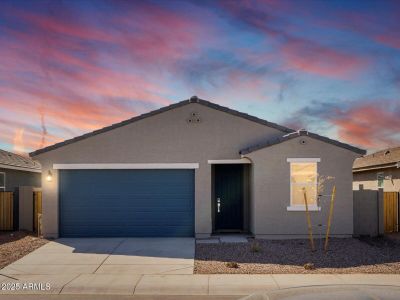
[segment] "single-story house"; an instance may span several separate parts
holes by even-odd
[[[43,172],[43,232],[46,237],[183,236],[209,237],[212,233],[242,232],[251,233],[260,238],[278,238],[305,237],[307,232],[303,186],[307,191],[309,207],[313,218],[326,211],[317,200],[317,174],[335,177],[337,195],[331,232],[335,236],[349,236],[353,235],[352,166],[355,159],[366,151],[304,130],[297,131],[194,97],[189,99],[33,152],[31,156],[40,161]]]
[[[40,163],[28,157],[23,156],[0,149],[0,191],[10,191],[14,192],[17,187],[22,186],[26,186],[41,187],[41,167]]]
[[[379,188],[383,188],[385,192],[400,192],[400,147],[395,147],[382,150],[356,159],[353,166],[353,179],[354,177],[353,185],[355,190],[359,190],[359,185],[362,184],[364,189],[372,190],[376,190]]]

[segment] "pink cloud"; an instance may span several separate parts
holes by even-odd
[[[10,11],[25,22],[30,31],[20,31],[12,26],[3,29],[7,36],[2,38],[0,73],[0,79],[8,83],[0,87],[0,103],[2,108],[13,114],[24,115],[27,120],[26,124],[4,126],[4,131],[1,138],[12,144],[15,136],[15,127],[21,130],[25,147],[29,150],[36,149],[43,139],[41,131],[33,133],[29,128],[35,127],[40,128],[40,112],[45,116],[49,134],[45,137],[50,142],[100,128],[134,116],[143,111],[132,108],[130,100],[143,102],[143,108],[153,107],[171,104],[165,95],[172,91],[161,83],[160,64],[173,72],[175,62],[198,51],[201,39],[204,35],[203,25],[196,20],[178,13],[146,4],[139,7],[134,16],[129,9],[118,18],[102,18],[103,29],[78,18],[70,19],[61,16],[50,16],[18,11]],[[63,132],[63,136],[51,138],[52,131]],[[94,46],[87,41],[102,43]]]
[[[400,35],[396,36],[393,34],[381,34],[376,36],[375,35],[375,40],[381,42],[381,43],[394,48],[399,49],[400,49]],[[397,29],[396,31],[393,31],[398,33]]]
[[[349,79],[358,74],[368,66],[369,62],[364,58],[338,50],[317,44],[315,42],[292,38],[282,45],[283,64],[285,68],[294,69],[313,74],[323,76],[342,79]]]
[[[400,123],[399,110],[385,110],[388,108],[384,105],[380,105],[379,102],[375,104],[360,104],[336,115],[330,121],[337,126],[339,138],[340,138],[347,142],[359,145],[363,147],[375,149],[398,145],[400,141],[399,142]],[[400,108],[397,104],[397,109]]]

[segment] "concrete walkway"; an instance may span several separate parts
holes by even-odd
[[[0,294],[33,294],[37,293],[44,294],[104,294],[127,295],[245,295],[288,288],[312,286],[365,285],[400,286],[400,275],[388,274],[343,274],[339,275],[325,274],[287,274],[265,275],[134,275],[102,274],[85,274],[77,275],[68,274],[64,275],[16,275],[8,277],[0,276],[0,282],[8,283],[10,287],[20,285],[19,290],[2,290]],[[50,288],[46,290],[46,284],[50,284]],[[28,286],[34,282],[36,286]]]
[[[3,269],[0,270],[1,294],[80,294],[84,295],[97,294],[151,296],[164,295],[206,296],[211,295],[247,295],[258,292],[262,292],[295,287],[334,285],[375,285],[400,286],[400,275],[368,274],[343,275],[295,274],[260,275],[193,275],[195,243],[194,239],[188,238],[119,238],[93,239],[60,239],[47,244]]]
[[[24,276],[31,275],[56,275],[62,278],[71,278],[82,274],[81,278],[90,278],[94,274],[115,275],[174,274],[193,274],[195,247],[195,242],[193,238],[79,238],[67,239],[63,238],[50,242],[1,270],[0,274],[13,276],[18,275]]]

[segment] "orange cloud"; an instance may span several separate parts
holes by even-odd
[[[400,109],[399,105],[393,109],[392,106],[390,111],[386,103],[381,105],[379,103],[373,104],[369,103],[365,104],[360,104],[344,112],[339,113],[331,119],[331,122],[337,126],[338,134],[341,139],[350,143],[357,144],[365,148],[376,149],[399,145],[400,119]]]
[[[15,134],[13,138],[13,151],[18,154],[26,154],[27,151],[26,150],[24,142],[24,130],[23,128],[19,128],[15,130]]]
[[[147,74],[145,68],[153,68],[159,72],[156,62],[169,64],[192,52],[198,46],[200,28],[194,20],[164,9],[141,6],[141,13],[137,18],[127,15],[118,19],[104,19],[104,27],[111,30],[102,30],[78,19],[70,20],[56,17],[23,12],[13,13],[28,24],[29,31],[21,31],[13,27],[5,27],[4,32],[10,37],[1,39],[0,58],[0,82],[7,83],[0,86],[0,106],[11,114],[22,115],[26,118],[25,132],[18,135],[20,142],[23,135],[25,148],[32,150],[39,147],[43,138],[40,115],[45,116],[47,128],[46,143],[63,138],[67,138],[130,118],[145,110],[170,103],[164,95],[171,91],[153,79],[161,76],[152,76],[152,71]],[[12,145],[14,140],[14,128],[7,126],[1,136]],[[126,31],[115,35],[117,27],[123,27]],[[101,42],[102,46],[89,44],[88,41]],[[36,127],[39,131],[32,133],[28,128]],[[53,132],[57,132],[58,137],[51,138]],[[132,101],[138,101],[134,108]],[[170,30],[171,26],[176,27],[174,31]]]

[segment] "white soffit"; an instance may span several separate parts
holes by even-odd
[[[208,160],[208,164],[251,164],[251,161],[247,158],[243,158],[239,159],[235,159],[217,160]]]

